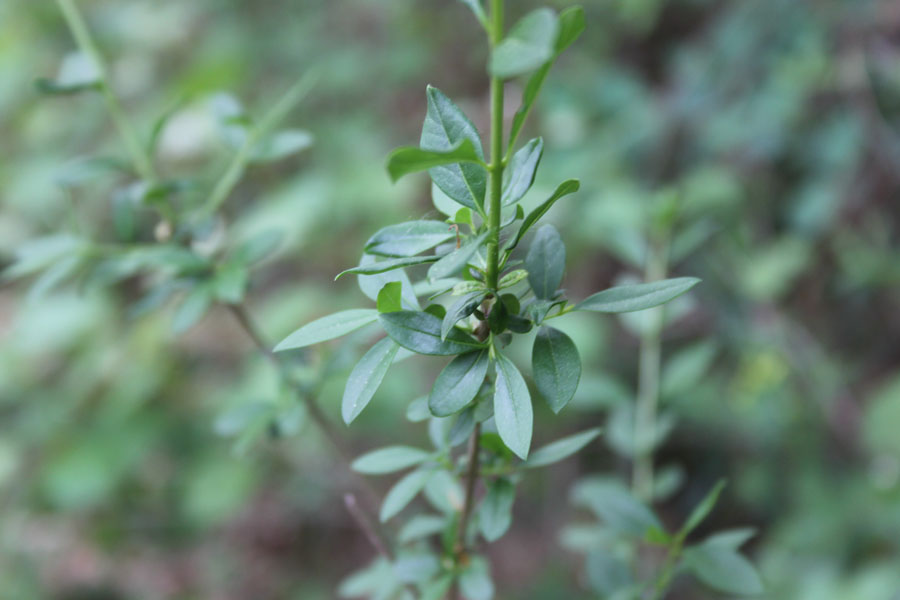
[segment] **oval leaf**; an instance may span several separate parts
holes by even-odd
[[[535,70],[553,58],[559,30],[558,17],[554,11],[548,8],[540,8],[529,13],[513,26],[506,38],[493,50],[489,66],[490,73],[495,77],[510,78]]]
[[[606,313],[622,313],[643,310],[664,304],[683,294],[699,283],[700,279],[689,277],[683,277],[645,283],[615,287],[596,293],[575,306],[575,310],[583,310]]]
[[[599,436],[601,432],[601,428],[595,428],[570,436],[563,438],[545,446],[533,452],[523,466],[527,468],[533,468],[545,466],[562,460],[576,453]]]
[[[533,184],[534,178],[543,153],[543,138],[535,138],[528,142],[513,155],[507,168],[504,172],[504,185],[501,202],[503,206],[508,206],[522,199]]]
[[[460,248],[453,251],[442,257],[429,268],[428,273],[428,278],[433,280],[436,279],[446,278],[454,275],[464,268],[468,262],[481,246],[487,237],[488,232],[484,232],[468,242]]]
[[[392,225],[384,228],[375,233],[367,242],[365,248],[366,253],[370,254],[393,257],[410,257],[429,249],[454,237],[454,231],[445,223],[440,221],[420,220]]]
[[[430,313],[410,311],[400,311],[380,315],[379,319],[388,335],[403,347],[420,354],[433,355],[446,355],[461,354],[485,347],[483,343],[479,342],[457,329],[451,331],[445,340],[441,340],[441,320]]]
[[[529,282],[536,296],[541,299],[551,299],[562,281],[565,265],[566,251],[560,235],[554,226],[548,224],[541,227],[537,233],[526,256],[525,265],[528,275]]]
[[[342,417],[347,424],[353,421],[367,405],[380,385],[399,349],[398,345],[389,338],[385,338],[371,347],[352,370],[346,384],[342,400]]]
[[[434,416],[442,417],[451,415],[459,411],[473,401],[484,382],[490,360],[486,349],[457,356],[443,369],[436,379],[428,400],[429,409]]]
[[[558,413],[573,397],[578,386],[582,370],[579,353],[573,341],[565,333],[544,325],[539,331],[534,342],[532,354],[532,368],[534,381],[539,391],[554,413]]]
[[[352,463],[352,467],[355,471],[366,474],[385,474],[405,469],[421,463],[428,459],[431,455],[423,450],[408,446],[389,446],[372,451],[361,456]]]
[[[481,165],[482,159],[478,154],[474,145],[468,140],[462,140],[459,144],[445,150],[429,150],[413,147],[404,147],[396,149],[389,155],[386,166],[392,181],[396,181],[407,174],[427,170],[434,170],[438,168],[453,169],[451,168],[463,169],[459,163],[476,163],[475,167],[484,170]],[[465,167],[470,168],[472,164]]]
[[[508,448],[523,460],[527,458],[531,440],[533,424],[533,411],[528,388],[521,374],[514,364],[506,357],[498,353],[496,365],[496,379],[494,389],[494,416],[499,435]]]
[[[509,529],[512,519],[512,508],[515,497],[515,485],[507,478],[501,477],[489,484],[486,495],[479,508],[478,521],[479,529],[486,540],[490,542],[496,541]]]
[[[378,311],[371,309],[352,309],[333,314],[314,321],[300,328],[288,336],[274,348],[275,352],[304,347],[324,341],[339,337],[375,321],[378,316]]]
[[[336,276],[335,280],[347,274],[370,275],[378,274],[405,267],[428,263],[433,263],[439,260],[440,257],[434,256],[416,256],[412,257],[395,258],[378,261],[372,261],[343,271]]]
[[[432,475],[432,471],[426,471],[418,470],[408,474],[398,481],[389,491],[382,504],[379,517],[381,522],[385,522],[394,516],[406,507],[425,486]]]
[[[507,253],[511,252],[518,244],[527,231],[549,210],[556,201],[565,196],[577,192],[580,188],[580,181],[573,179],[566,181],[559,185],[552,195],[543,203],[526,216],[519,230],[516,235],[506,248]]]

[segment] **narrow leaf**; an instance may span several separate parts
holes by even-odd
[[[429,86],[426,91],[427,101],[427,111],[420,140],[420,147],[425,151],[446,152],[460,144],[470,142],[476,158],[483,162],[484,156],[480,138],[477,129],[463,112],[445,95],[439,89]],[[453,200],[467,207],[479,210],[483,207],[487,178],[487,172],[483,165],[473,161],[460,164],[444,164],[435,166],[428,171],[434,184]]]
[[[589,430],[563,438],[545,446],[540,448],[532,453],[528,460],[522,465],[526,468],[535,468],[545,466],[562,460],[574,454],[586,446],[601,434],[601,428],[594,428]]]
[[[582,371],[580,357],[576,346],[569,336],[554,328],[542,326],[535,338],[532,353],[532,370],[535,383],[539,391],[554,413],[558,413],[572,398],[576,392]]]
[[[446,525],[447,521],[444,517],[432,515],[418,515],[411,518],[399,531],[397,537],[399,542],[403,544],[420,539],[442,532]]]
[[[483,289],[468,293],[458,299],[447,311],[442,321],[441,328],[441,339],[444,340],[453,329],[456,323],[472,314],[476,310],[487,294],[486,290]]]
[[[512,517],[512,508],[515,497],[515,485],[507,478],[501,477],[489,484],[486,495],[479,508],[478,523],[481,533],[488,542],[494,542],[504,535],[511,525]]]
[[[410,266],[436,262],[441,257],[433,256],[412,256],[414,257],[395,258],[373,262],[348,269],[343,271],[336,276],[335,280],[347,274],[368,275],[372,275]]]
[[[693,510],[681,529],[681,534],[685,536],[698,526],[708,515],[714,507],[720,495],[726,484],[725,480],[720,480]]]
[[[377,295],[386,283],[393,281],[401,281],[402,289],[402,296],[404,307],[411,310],[419,310],[420,308],[414,288],[406,272],[402,269],[395,269],[390,271],[369,275],[358,275],[357,282],[360,290],[373,301],[377,301]],[[369,254],[363,254],[360,261],[360,266],[369,266],[378,261],[376,256]]]
[[[508,206],[521,200],[533,184],[536,172],[542,157],[544,144],[542,138],[535,138],[527,143],[513,155],[507,168],[504,172],[504,186],[501,199],[502,206]]]
[[[277,352],[303,347],[339,337],[375,321],[378,316],[378,311],[371,309],[352,309],[333,314],[314,321],[300,328],[288,336],[273,349]]]
[[[473,401],[478,393],[485,379],[490,361],[486,349],[457,356],[443,369],[436,379],[429,396],[428,405],[431,412],[434,416],[443,417],[451,415],[461,410]]]
[[[352,463],[352,468],[359,473],[370,474],[385,474],[405,469],[421,463],[429,458],[430,454],[420,449],[408,446],[389,446],[372,451],[361,456]]]
[[[525,267],[528,273],[529,283],[537,298],[542,299],[552,299],[562,281],[565,268],[566,251],[560,235],[553,225],[548,224],[543,226],[538,230],[526,256]]]
[[[638,500],[618,481],[599,477],[582,480],[573,491],[573,502],[589,508],[612,529],[640,538],[645,537],[649,531],[656,529],[663,530],[663,526],[655,515],[648,507]]]
[[[457,329],[453,329],[445,339],[441,340],[441,320],[430,313],[410,311],[400,311],[380,315],[379,319],[389,336],[402,346],[419,354],[434,355],[446,355],[461,354],[484,347],[484,343],[479,342]]]
[[[405,175],[416,172],[435,169],[440,167],[453,169],[445,165],[453,165],[457,170],[461,168],[459,163],[476,163],[476,168],[484,170],[480,163],[484,162],[482,158],[478,156],[475,146],[468,140],[463,140],[458,144],[445,150],[430,150],[414,147],[402,147],[395,150],[389,155],[386,166],[391,179],[395,182]]]
[[[377,342],[362,358],[351,371],[346,384],[342,400],[342,416],[345,423],[349,424],[358,416],[371,400],[384,378],[400,347],[388,337]]]
[[[465,243],[462,247],[455,250],[442,257],[429,268],[427,277],[432,280],[450,277],[455,275],[465,267],[468,262],[476,253],[487,237],[489,232],[485,232]]]
[[[397,514],[405,508],[425,486],[433,473],[426,470],[418,470],[408,474],[398,481],[389,491],[382,504],[379,517],[381,522],[385,522]]]
[[[562,11],[559,16],[559,32],[555,46],[555,51],[557,55],[565,50],[578,39],[585,30],[586,24],[584,9],[580,6],[574,6]]]
[[[454,237],[454,231],[445,223],[440,221],[420,220],[387,226],[374,234],[366,243],[365,250],[368,254],[396,257],[412,257]]]
[[[596,293],[575,306],[575,310],[585,310],[606,313],[622,313],[643,310],[664,304],[683,294],[700,282],[700,278],[682,277],[652,282],[615,287]]]
[[[556,201],[565,196],[573,193],[579,190],[580,186],[580,181],[572,179],[566,181],[559,185],[551,197],[526,216],[520,228],[512,242],[507,248],[507,253],[516,247],[526,233],[552,206]]]
[[[531,441],[533,423],[533,411],[529,392],[526,384],[521,374],[514,364],[506,357],[498,353],[496,365],[496,379],[494,388],[494,406],[495,420],[499,435],[508,448],[525,461],[527,457]]]
[[[558,17],[552,9],[540,8],[529,13],[513,26],[506,38],[499,43],[492,53],[488,70],[493,76],[508,79],[537,69],[553,58],[559,29]]]
[[[480,0],[460,0],[463,4],[467,5],[476,17],[481,25],[487,30],[489,27],[489,21]]]

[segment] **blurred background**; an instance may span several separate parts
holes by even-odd
[[[706,530],[748,525],[760,531],[748,548],[769,588],[765,598],[792,600],[897,600],[900,591],[900,3],[890,0],[584,0],[588,29],[551,75],[528,131],[546,138],[544,165],[525,205],[536,206],[563,178],[580,177],[583,190],[548,213],[568,244],[567,288],[576,299],[643,272],[648,207],[661,192],[675,191],[683,201],[679,243],[671,250],[672,273],[703,278],[691,297],[672,309],[664,343],[663,406],[673,430],[656,455],[675,483],[659,511],[676,525],[719,477],[730,483]],[[245,427],[257,404],[277,402],[276,376],[226,311],[215,307],[182,333],[172,330],[178,303],[140,312],[141,284],[129,278],[112,285],[34,285],[34,278],[2,284],[0,309],[0,597],[12,599],[324,599],[373,553],[338,501],[348,483],[333,451],[296,406],[278,407],[277,426]],[[424,175],[391,185],[383,166],[390,148],[419,141],[426,83],[438,86],[460,104],[484,134],[489,110],[483,36],[464,4],[448,0],[300,0],[292,2],[85,0],[79,3],[111,67],[114,85],[142,135],[167,111],[156,157],[163,172],[209,187],[230,156],[216,128],[215,101],[224,91],[259,115],[308,69],[319,68],[317,86],[285,122],[315,136],[312,148],[277,162],[253,167],[223,209],[229,230],[241,236],[275,228],[284,235],[279,250],[254,271],[247,300],[271,344],[313,317],[369,304],[351,276],[333,283],[334,274],[356,264],[366,238],[379,226],[412,218],[438,218]],[[0,266],[8,266],[26,240],[63,231],[100,240],[115,238],[114,199],[124,180],[116,171],[89,169],[79,157],[121,157],[123,150],[99,96],[41,97],[35,79],[55,76],[74,43],[54,3],[6,0],[0,7]],[[512,529],[490,552],[501,599],[598,598],[581,557],[563,548],[559,533],[579,517],[566,492],[584,474],[630,472],[613,416],[635,396],[639,322],[579,313],[560,323],[581,347],[585,373],[574,403],[559,416],[537,406],[536,443],[602,424],[608,433],[577,458],[530,475],[521,486]],[[312,367],[330,361],[319,382],[321,404],[357,454],[390,443],[428,444],[426,428],[405,418],[408,402],[428,391],[440,361],[414,358],[393,368],[369,409],[348,429],[338,418],[343,381],[366,340],[357,337],[301,355]],[[712,598],[683,582],[671,598]],[[511,2],[509,22],[539,3]],[[510,84],[507,115],[513,115],[521,89]],[[527,366],[527,346],[516,355]]]

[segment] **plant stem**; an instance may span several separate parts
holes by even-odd
[[[479,459],[481,424],[477,423],[469,441],[467,460],[466,484],[463,509],[461,513],[454,551],[459,559],[465,552],[466,534],[473,504],[475,487],[479,474]]]
[[[98,71],[100,79],[100,88],[108,107],[112,119],[126,147],[136,171],[144,180],[153,183],[158,179],[150,155],[140,142],[139,137],[127,118],[119,100],[112,90],[109,70],[91,35],[89,30],[74,0],[57,0],[58,5],[79,48],[94,64]]]
[[[634,428],[635,452],[632,483],[635,495],[646,502],[651,502],[653,498],[654,484],[653,443],[656,435],[661,359],[661,336],[663,327],[664,307],[657,307],[647,311],[645,326],[641,335],[640,348],[638,394]],[[658,238],[650,241],[645,271],[645,281],[654,281],[666,277],[668,251],[666,240]]]

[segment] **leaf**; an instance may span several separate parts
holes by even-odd
[[[401,282],[397,281],[387,283],[379,293],[376,302],[377,309],[379,313],[388,313],[402,310],[401,300],[402,288]]]
[[[715,342],[710,340],[693,344],[680,350],[667,360],[662,373],[660,386],[661,394],[666,397],[690,392],[704,377],[715,358],[717,353],[717,347]]]
[[[350,424],[361,412],[371,400],[384,378],[400,347],[388,337],[378,342],[366,352],[350,373],[344,391],[342,401],[342,416],[345,423]]]
[[[369,254],[393,257],[410,257],[425,251],[456,236],[451,228],[443,221],[419,220],[387,226],[375,233],[366,243],[365,252]]]
[[[257,163],[273,162],[312,147],[314,139],[313,135],[308,131],[296,129],[287,129],[270,135],[257,142],[251,151],[250,162]]]
[[[432,515],[418,515],[411,518],[400,530],[397,537],[399,542],[403,544],[439,533],[443,531],[446,525],[446,518]]]
[[[418,448],[407,446],[388,446],[365,454],[357,458],[352,464],[353,470],[365,474],[385,474],[405,469],[421,463],[429,459],[431,455],[427,452]]]
[[[446,574],[422,587],[421,595],[418,600],[443,600],[446,596],[452,585],[454,579],[452,575]],[[466,0],[461,1],[468,2]]]
[[[393,281],[399,281],[402,285],[402,296],[404,307],[411,310],[419,310],[420,308],[414,288],[405,271],[401,269],[395,269],[391,271],[370,275],[358,275],[357,282],[360,289],[370,300],[377,301],[377,295],[386,283]],[[360,261],[360,266],[367,266],[380,261],[372,254],[363,254]]]
[[[574,454],[583,448],[599,436],[602,430],[599,428],[593,428],[583,432],[563,438],[545,446],[533,452],[529,458],[522,466],[526,468],[535,468],[545,466],[562,460]]]
[[[427,275],[429,279],[439,279],[454,276],[465,267],[468,262],[476,253],[487,237],[489,232],[486,231],[465,243],[462,247],[455,250],[442,257],[429,268]]]
[[[664,304],[686,292],[700,282],[700,279],[689,277],[681,277],[652,282],[614,287],[597,293],[591,296],[575,306],[574,310],[585,310],[606,313],[622,313],[643,310]]]
[[[391,178],[395,182],[405,175],[426,170],[436,170],[440,168],[450,169],[454,167],[461,169],[460,163],[476,163],[477,168],[484,169],[480,164],[484,161],[477,153],[475,146],[468,140],[463,140],[458,144],[446,150],[427,150],[415,147],[402,147],[395,150],[388,156],[386,167]],[[450,168],[445,165],[452,165]]]
[[[494,585],[490,574],[488,562],[480,556],[477,556],[472,558],[468,566],[461,574],[459,580],[460,589],[462,596],[468,600],[491,600],[494,595]]]
[[[556,201],[565,196],[577,192],[580,188],[580,181],[573,179],[566,181],[559,185],[553,194],[543,203],[526,216],[514,239],[507,247],[507,253],[516,247],[526,233],[552,206]]]
[[[378,311],[371,309],[352,309],[339,312],[316,320],[298,329],[284,339],[273,349],[276,352],[304,347],[342,336],[375,321],[378,317]]]
[[[456,323],[472,314],[479,306],[487,294],[487,290],[477,290],[466,294],[457,300],[447,311],[442,320],[441,327],[441,339],[444,340],[453,329]]]
[[[490,361],[486,349],[459,355],[452,360],[441,372],[436,379],[430,393],[428,403],[430,411],[434,416],[443,417],[451,415],[459,411],[471,403],[478,393],[485,379]]]
[[[512,508],[515,497],[515,486],[508,478],[499,477],[488,485],[487,492],[479,508],[478,525],[483,536],[489,542],[494,542],[504,535],[511,525],[512,519]]]
[[[566,250],[559,233],[553,225],[548,224],[542,226],[537,233],[526,256],[525,265],[528,275],[529,283],[537,298],[542,299],[551,299],[562,281],[565,268]]]
[[[79,254],[89,246],[85,241],[77,237],[67,234],[53,234],[48,236],[33,239],[20,244],[15,251],[15,262],[8,268],[3,271],[3,280],[9,280],[31,274],[44,269],[63,258]]]
[[[680,531],[681,535],[686,536],[702,522],[713,509],[720,495],[726,484],[725,480],[719,480],[710,491],[693,510]]]
[[[419,354],[434,355],[445,355],[462,354],[475,349],[482,349],[485,344],[477,341],[457,329],[453,329],[445,339],[441,339],[441,320],[429,313],[412,311],[399,311],[380,315],[379,319],[389,336],[402,346]]]
[[[486,287],[484,283],[480,281],[461,281],[453,285],[451,292],[453,296],[459,296],[478,291],[486,291]]]
[[[627,562],[612,554],[605,548],[593,548],[588,555],[585,564],[588,578],[594,590],[602,594],[604,598],[631,600],[640,596],[632,595],[621,595],[616,593],[634,583],[633,576]]]
[[[523,269],[518,269],[510,272],[503,276],[498,283],[498,289],[501,289],[511,287],[528,277],[527,271]]]
[[[172,323],[172,330],[176,333],[182,333],[194,325],[204,316],[211,305],[213,299],[211,291],[208,286],[201,284],[197,284],[187,295],[175,313]]]
[[[514,364],[505,356],[498,353],[496,357],[496,378],[494,388],[494,405],[495,421],[499,435],[508,448],[523,460],[527,458],[531,440],[533,424],[533,411],[529,392],[526,384],[521,374]]]
[[[467,5],[476,17],[481,25],[487,30],[489,27],[489,22],[486,14],[480,0],[460,0],[462,3]]]
[[[421,264],[432,263],[438,261],[440,257],[434,256],[412,256],[414,257],[394,258],[371,262],[354,267],[343,271],[335,277],[335,281],[343,276],[347,274],[368,275],[379,274],[397,269]]]
[[[382,504],[379,517],[381,522],[385,522],[403,510],[425,486],[433,473],[426,470],[417,470],[408,474],[398,481],[389,491]]]
[[[223,264],[217,269],[213,283],[215,296],[220,302],[236,304],[242,301],[248,282],[249,275],[247,269],[244,265],[228,262]]]
[[[234,251],[231,257],[234,261],[248,266],[257,263],[270,255],[278,249],[284,239],[284,235],[282,231],[275,229],[266,229],[254,235],[240,244]]]
[[[542,157],[544,144],[542,138],[534,138],[517,151],[512,157],[507,168],[504,172],[504,185],[501,200],[502,206],[508,206],[521,200],[533,184],[536,172]]]
[[[66,95],[88,90],[101,90],[103,85],[100,71],[95,62],[86,54],[82,52],[75,52],[65,55],[55,80],[40,78],[35,81],[35,87],[41,93],[53,95]]]
[[[656,516],[650,509],[637,499],[618,481],[599,477],[582,480],[574,489],[572,494],[574,503],[589,508],[611,528],[619,532],[642,538],[650,531],[654,529],[665,530]]]
[[[582,34],[586,26],[584,10],[581,6],[574,6],[562,11],[559,16],[559,32],[555,46],[555,51],[558,56],[561,53],[574,43]]]
[[[558,414],[562,408],[566,406],[576,392],[582,371],[580,357],[576,346],[569,336],[554,328],[543,325],[535,338],[532,353],[532,372],[535,383],[540,393],[554,412]]]
[[[753,527],[747,527],[743,528],[737,528],[718,532],[708,537],[703,543],[705,545],[718,545],[735,551],[747,541],[755,535],[756,531]]]
[[[427,101],[427,111],[420,140],[420,147],[424,150],[439,152],[446,152],[466,141],[470,142],[476,159],[483,163],[484,155],[478,131],[465,114],[445,95],[437,88],[428,85],[426,93]],[[481,211],[483,206],[487,179],[487,172],[483,165],[471,161],[466,163],[435,166],[428,171],[433,181],[448,197],[464,206]]]
[[[489,70],[492,76],[508,79],[537,69],[553,58],[559,29],[559,18],[553,10],[546,8],[540,8],[529,13],[513,26],[506,38],[501,41],[493,51],[490,59]]]
[[[764,585],[754,566],[746,559],[735,551],[720,544],[711,544],[705,542],[697,546],[687,548],[684,552],[682,565],[710,588],[729,594],[748,595],[758,595],[764,593]]]

